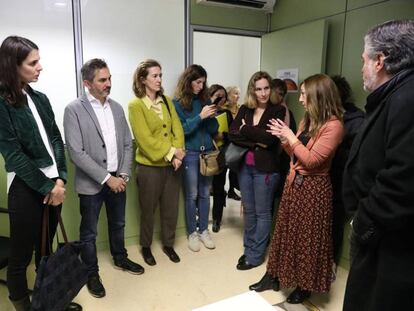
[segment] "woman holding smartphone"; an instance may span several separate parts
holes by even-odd
[[[217,110],[216,105],[211,105],[208,97],[207,82],[207,74],[205,70],[202,66],[193,64],[187,67],[180,77],[175,92],[175,97],[173,101],[184,130],[186,155],[183,162],[183,174],[185,201],[186,221],[188,237],[188,248],[197,253],[200,249],[200,240],[207,249],[214,249],[215,245],[208,230],[208,222],[210,202],[209,199],[209,190],[212,180],[212,176],[203,176],[200,172],[200,153],[214,150],[213,138],[217,133],[218,127],[218,123],[215,117]]]
[[[209,95],[212,103],[217,106],[217,114],[216,118],[219,120],[219,128],[215,140],[220,150],[229,144],[228,135],[228,131],[233,119],[231,112],[227,109],[226,109],[224,105],[227,99],[227,93],[225,88],[218,84],[212,84],[209,89]],[[224,206],[226,206],[226,201],[225,182],[228,169],[224,168],[221,172],[213,177],[213,182],[212,186],[213,192],[213,203],[212,216],[213,220],[212,231],[217,233],[220,230]]]

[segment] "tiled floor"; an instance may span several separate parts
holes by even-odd
[[[211,233],[217,245],[215,250],[209,250],[203,247],[199,253],[192,253],[187,246],[187,241],[185,237],[179,237],[176,242],[176,250],[181,258],[181,262],[177,264],[171,262],[162,251],[160,243],[155,243],[152,249],[158,265],[152,267],[145,264],[137,246],[129,246],[128,250],[130,258],[145,266],[145,274],[136,276],[114,269],[108,252],[99,252],[100,273],[107,293],[106,297],[99,299],[92,297],[85,287],[74,300],[81,304],[85,311],[107,311],[111,310],[124,311],[140,310],[147,311],[163,310],[173,311],[189,310],[249,291],[248,286],[261,278],[265,271],[265,263],[257,268],[246,271],[238,271],[235,267],[237,260],[242,253],[242,219],[240,215],[240,203],[232,200],[228,200],[228,206],[225,210],[222,230],[218,233]],[[347,272],[339,267],[337,278],[333,285],[329,295],[313,295],[310,300],[320,311],[341,311]],[[284,301],[289,292],[283,290],[279,292],[267,291],[260,294],[271,304],[278,304]],[[0,284],[0,311],[14,310],[7,299],[7,289]],[[289,305],[287,310],[292,311],[306,310],[298,306]],[[29,284],[33,283],[33,266],[29,273]],[[1,270],[0,277],[3,278],[5,273]]]

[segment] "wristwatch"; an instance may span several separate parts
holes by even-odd
[[[130,178],[128,175],[120,175],[120,176],[127,184],[129,182]]]

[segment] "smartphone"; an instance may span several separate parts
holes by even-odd
[[[222,98],[223,97],[217,97],[212,103],[212,105],[217,105],[221,102]]]

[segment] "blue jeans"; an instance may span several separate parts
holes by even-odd
[[[243,164],[239,173],[239,181],[242,200],[244,211],[245,222],[244,239],[244,253],[247,262],[254,265],[258,265],[263,263],[271,226],[272,218],[271,214],[274,195],[275,190],[280,177],[278,173],[264,173],[257,170],[255,166],[250,166]]]
[[[183,175],[185,199],[186,222],[188,235],[196,231],[197,231],[197,226],[200,233],[209,228],[208,227],[208,222],[210,203],[210,198],[209,189],[212,182],[212,176],[204,176],[200,174],[199,163],[199,158],[200,152],[192,151],[187,151],[186,155],[183,161]]]
[[[80,239],[84,244],[82,252],[82,258],[88,267],[89,275],[99,270],[97,257],[96,246],[97,226],[100,212],[103,203],[105,203],[108,223],[108,228],[110,247],[110,251],[115,262],[121,261],[127,257],[127,253],[124,242],[125,214],[126,192],[116,193],[112,192],[108,186],[104,185],[101,191],[94,195],[85,195],[79,194],[80,202],[80,212],[82,217],[80,227]]]

